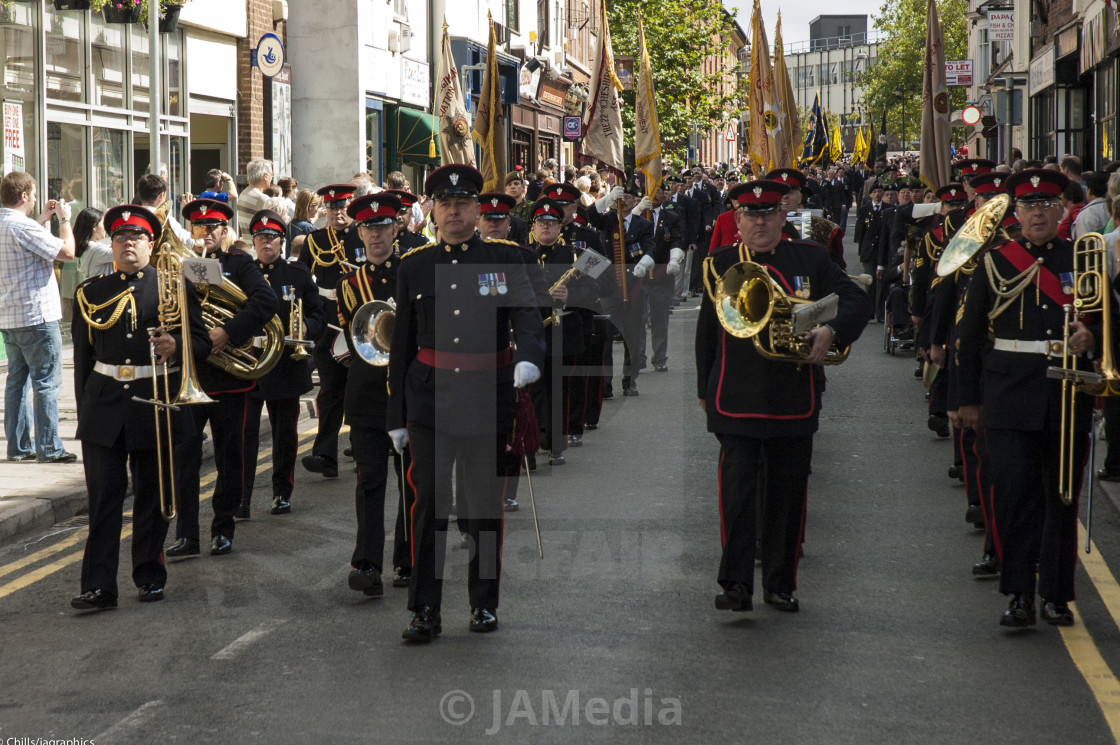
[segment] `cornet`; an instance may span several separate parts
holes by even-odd
[[[295,290],[292,288],[286,292],[284,297],[290,304],[289,334],[284,340],[285,345],[295,347],[289,359],[300,361],[307,359],[310,355],[307,347],[315,345],[313,341],[305,339],[305,326],[303,316],[303,300],[296,297]]]

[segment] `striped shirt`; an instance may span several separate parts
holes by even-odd
[[[62,239],[52,236],[51,232],[18,210],[0,207],[0,329],[19,329],[60,320],[62,316],[60,294],[53,268],[53,262],[63,245]]]

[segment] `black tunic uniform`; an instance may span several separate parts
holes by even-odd
[[[443,548],[436,543],[445,540],[451,496],[451,473],[456,458],[463,464],[464,479],[456,496],[468,505],[468,536],[472,543],[469,573],[469,591],[472,608],[496,609],[498,603],[505,475],[504,455],[515,412],[514,367],[523,360],[544,369],[544,334],[519,246],[505,241],[485,241],[476,235],[461,245],[442,242],[405,254],[400,264],[396,296],[398,304],[389,367],[390,391],[387,430],[407,427],[413,460],[410,478],[417,492],[411,522],[413,570],[409,589],[409,608],[442,603]],[[510,348],[510,329],[517,347]]]
[[[790,593],[796,588],[796,573],[811,459],[812,435],[817,429],[825,380],[824,367],[766,360],[757,351],[752,340],[733,337],[721,327],[710,295],[706,292],[702,299],[696,335],[697,393],[706,406],[708,428],[721,442],[719,474],[721,539],[723,550],[718,579],[725,589],[738,582],[753,590],[756,535],[761,532],[762,580],[765,592]],[[772,252],[751,254],[749,259],[765,266],[774,280],[791,296],[800,291],[814,301],[834,292],[840,296],[838,316],[828,323],[836,331],[835,343],[842,348],[856,341],[867,321],[871,304],[865,293],[830,258],[824,247],[808,242],[783,240]],[[706,284],[714,289],[716,279],[738,262],[748,259],[748,252],[734,244],[711,252]],[[756,507],[759,497],[760,472],[763,476],[762,531],[756,531]]]
[[[77,438],[81,441],[89,504],[89,533],[82,566],[81,585],[83,593],[97,589],[117,597],[117,573],[123,504],[128,492],[128,474],[130,470],[134,495],[132,553],[134,583],[164,586],[167,576],[162,553],[168,525],[160,516],[159,471],[162,467],[168,499],[173,480],[166,464],[172,440],[192,434],[193,422],[186,411],[172,412],[172,431],[170,439],[160,412],[164,462],[157,461],[155,416],[151,405],[133,401],[132,396],[152,397],[152,377],[128,379],[128,369],[119,369],[116,376],[94,370],[96,362],[117,366],[151,366],[148,328],[161,326],[157,311],[158,301],[157,273],[152,265],[132,274],[119,272],[85,281],[75,293],[79,311],[73,318],[74,378],[78,417]],[[188,285],[185,293],[194,360],[203,360],[209,352],[210,344],[194,289]],[[179,391],[180,372],[169,373],[172,397]],[[168,329],[181,351],[183,342],[180,327]],[[181,355],[177,353],[170,364],[177,369]],[[97,328],[86,323],[86,312],[92,319]]]

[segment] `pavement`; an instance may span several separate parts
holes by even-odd
[[[88,511],[81,444],[75,437],[77,425],[77,411],[74,390],[73,348],[68,345],[68,335],[64,333],[63,366],[63,379],[58,409],[60,435],[66,450],[78,455],[78,461],[70,464],[42,464],[35,462],[11,462],[0,459],[0,545],[37,533]],[[0,360],[0,390],[7,385],[7,360]],[[301,409],[301,421],[313,416],[314,408],[309,400]],[[203,459],[207,463],[212,457],[212,447],[208,439],[204,444]],[[262,426],[261,445],[271,441],[269,426]],[[6,439],[0,426],[0,446],[6,454]]]

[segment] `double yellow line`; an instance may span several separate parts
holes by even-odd
[[[62,557],[18,577],[0,586],[0,599],[10,595],[66,568],[82,560],[84,552],[84,543],[88,531],[76,530],[72,535],[9,564],[0,566],[0,577],[11,574],[35,565],[51,556],[77,548]],[[297,456],[310,449],[315,430],[311,429],[301,433]],[[257,476],[262,475],[271,468],[271,455],[258,459]],[[200,478],[200,491],[213,483],[216,478],[216,472],[211,472]],[[122,527],[121,536],[122,541],[132,536],[133,529],[131,523]],[[212,498],[208,495],[200,498],[200,503]],[[339,434],[345,433],[349,428],[344,426]]]

